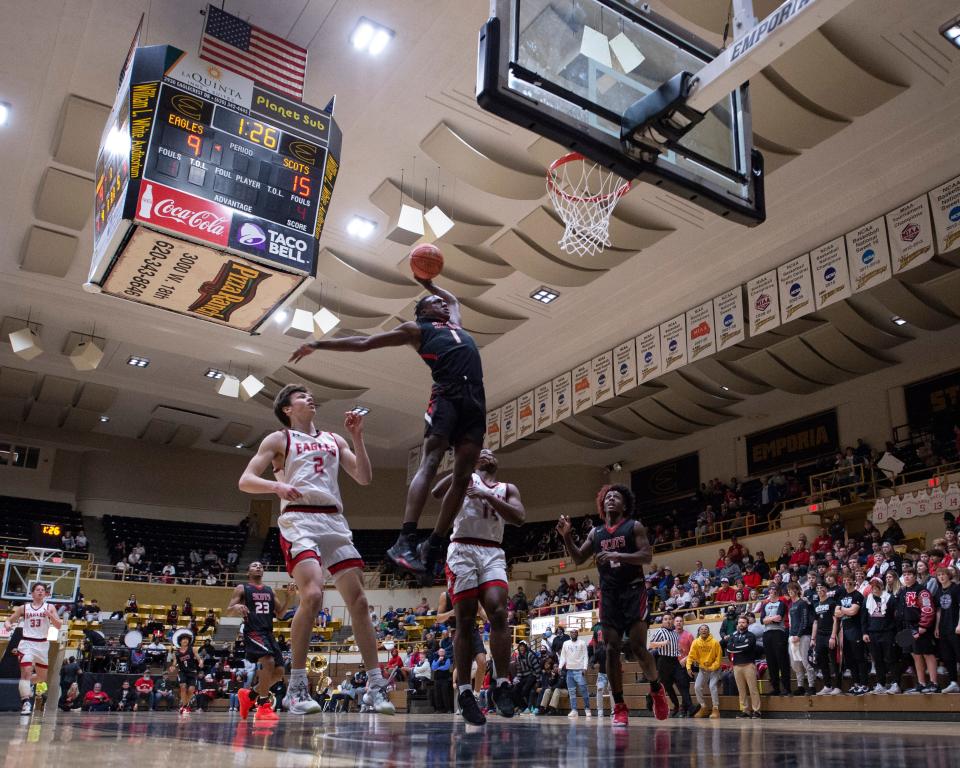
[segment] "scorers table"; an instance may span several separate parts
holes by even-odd
[[[331,114],[280,95],[169,45],[133,48],[123,70],[119,92],[103,135],[97,164],[94,252],[86,288],[254,333],[273,311],[305,288],[316,272],[317,246],[337,178],[342,136]]]

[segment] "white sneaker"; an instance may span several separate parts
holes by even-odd
[[[833,690],[832,688],[825,686],[819,691],[814,695],[821,696],[831,695]]]
[[[830,689],[830,691],[828,695],[832,695],[834,696],[838,695],[842,695],[843,692],[841,688],[837,687],[838,688],[834,688]]]
[[[577,710],[571,710],[568,714],[567,718],[572,719],[577,719],[579,716]]]
[[[881,684],[877,683],[872,690],[872,694],[884,694],[884,695],[888,693],[887,689],[882,686]]]
[[[309,694],[309,690],[306,683],[302,682],[295,686],[291,686],[283,700],[283,705],[290,714],[301,715],[314,714],[320,712],[322,708]]]
[[[389,701],[385,688],[368,688],[363,696],[363,703],[379,714],[392,715],[396,713],[396,709],[393,703]]]
[[[587,719],[591,719],[592,717],[592,712],[588,709],[586,709],[585,712],[585,716]]]
[[[956,682],[950,682],[949,685],[942,689],[941,693],[960,693],[960,685]]]
[[[892,683],[887,689],[887,694],[901,694],[901,689],[897,683]]]

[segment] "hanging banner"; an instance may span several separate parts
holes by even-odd
[[[585,362],[575,367],[572,372],[573,400],[573,413],[578,413],[590,407],[594,401],[592,399],[591,362]]]
[[[744,322],[742,286],[738,286],[722,294],[714,299],[714,314],[717,326],[717,349],[722,350],[740,342],[745,339],[745,326]]]
[[[524,438],[535,432],[534,405],[534,392],[530,391],[523,394],[517,399],[517,405],[518,439]]]
[[[680,314],[660,326],[660,332],[661,350],[663,358],[663,372],[667,372],[681,367],[687,363],[686,332],[685,314]]]
[[[487,413],[487,423],[485,447],[493,451],[499,450],[501,443],[501,409],[498,408]]]
[[[846,255],[845,238],[838,237],[833,240],[811,251],[810,255],[815,303],[818,310],[852,295]]]
[[[640,383],[653,379],[660,375],[661,369],[660,335],[659,328],[654,328],[636,337],[636,344]]]
[[[871,288],[891,277],[890,256],[884,220],[880,217],[845,235],[847,249],[850,281],[853,292],[858,292]]]
[[[572,414],[572,400],[571,373],[567,372],[556,377],[553,381],[553,417],[552,421],[556,423],[568,417]]]
[[[409,486],[419,467],[421,452],[421,445],[417,445],[409,449],[408,453],[406,479],[406,484]]]
[[[613,351],[614,369],[614,392],[617,396],[637,386],[637,372],[636,343],[635,339],[631,339],[621,344]]]
[[[716,351],[716,341],[714,323],[713,301],[708,301],[686,312],[687,344],[687,355],[690,362],[703,357],[708,356]]]
[[[777,327],[780,323],[777,278],[776,270],[772,270],[751,280],[747,284],[748,308],[750,335],[754,336]]]
[[[935,227],[937,253],[942,254],[952,250],[960,246],[960,176],[929,192],[929,199]]]
[[[540,430],[550,426],[553,422],[553,382],[547,382],[538,386],[534,392],[535,404],[535,429]]]
[[[501,409],[501,448],[516,442],[517,437],[517,400],[512,400],[504,404]]]
[[[778,276],[781,319],[784,324],[814,311],[813,289],[810,268],[810,262],[808,254],[804,254],[789,261],[777,269]]]
[[[614,397],[613,352],[607,352],[594,358],[591,364],[591,382],[593,393],[593,404],[599,403]]]
[[[923,195],[886,214],[885,218],[889,240],[893,274],[898,274],[926,263],[933,257],[934,236],[927,196]]]

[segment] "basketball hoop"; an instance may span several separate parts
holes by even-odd
[[[565,225],[564,232],[558,243],[562,250],[581,257],[599,252],[611,244],[609,237],[609,222],[614,208],[621,197],[631,189],[631,182],[574,151],[559,158],[550,165],[547,174],[547,189],[555,209]]]

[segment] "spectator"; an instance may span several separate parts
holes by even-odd
[[[130,685],[129,680],[124,680],[115,706],[116,711],[123,712],[131,711],[135,708],[136,700],[136,692]]]
[[[451,660],[447,657],[445,648],[441,647],[437,652],[437,656],[431,664],[431,668],[434,685],[432,689],[434,697],[433,705],[435,712],[452,712],[452,706]],[[354,684],[358,689],[357,681],[355,676]],[[366,688],[365,680],[362,687]]]
[[[734,602],[736,598],[736,590],[730,586],[730,580],[726,577],[721,578],[721,586],[714,595],[714,599],[716,603],[721,603]]]
[[[73,711],[81,706],[81,698],[78,684],[74,682],[64,689],[58,706],[63,711]]]
[[[689,687],[687,683],[686,696],[682,701],[683,707],[675,689],[679,687],[679,693],[683,696],[684,688],[677,672],[682,671],[679,663],[680,651],[679,638],[674,630],[673,617],[666,612],[661,618],[661,626],[652,633],[648,646],[651,651],[655,651],[655,658],[659,680],[663,685],[673,705],[671,717],[686,717],[690,710]],[[684,672],[683,681],[688,681]]]
[[[431,665],[429,660],[424,653],[413,668],[412,679],[411,681],[413,690],[421,691],[425,689],[431,680]]]
[[[577,697],[578,690],[582,695],[584,699],[586,717],[591,718],[589,694],[585,677],[588,659],[588,649],[586,641],[579,638],[579,632],[578,628],[571,628],[569,640],[561,645],[559,660],[559,667],[561,672],[566,671],[567,688],[570,699],[570,711],[568,718],[578,718]]]
[[[825,526],[821,526],[819,530],[819,535],[813,540],[812,549],[813,554],[823,553],[824,554],[829,553],[833,547],[833,538],[829,535],[828,530]]]
[[[541,665],[537,654],[529,650],[526,640],[520,640],[517,645],[517,650],[513,657],[513,665],[512,676],[516,678],[513,690],[515,705],[518,711],[531,711],[535,706],[537,682],[541,671]]]
[[[528,602],[522,586],[521,586],[513,597],[514,607],[515,610],[521,612],[527,612],[529,608]]]
[[[894,667],[894,637],[896,624],[894,612],[895,602],[890,592],[885,590],[883,578],[875,577],[870,580],[870,593],[865,599],[863,609],[864,616],[863,641],[869,648],[876,672],[876,683],[872,692],[879,694],[889,693],[888,682],[895,682],[891,677]]]
[[[62,700],[71,686],[78,683],[81,675],[83,674],[79,664],[76,661],[76,657],[72,655],[61,665],[60,678],[61,698]]]
[[[134,686],[136,694],[133,710],[137,712],[140,708],[151,709],[153,700],[154,684],[151,678],[145,672],[141,677],[136,680]]]
[[[960,585],[956,584],[957,570],[953,566],[945,567],[941,566],[937,571],[937,577],[940,587],[939,595],[937,599],[939,607],[936,623],[935,635],[938,639],[938,656],[947,669],[947,676],[950,682],[943,690],[944,693],[960,693],[960,684],[958,684],[958,663],[960,663],[960,637],[957,633],[958,621],[960,621]]]
[[[744,586],[750,589],[755,589],[760,587],[762,580],[760,575],[753,563],[746,564],[746,570],[743,576],[743,582]]]
[[[385,677],[389,678],[391,671],[395,670],[395,676],[397,680],[402,681],[407,680],[409,670],[405,668],[404,664],[399,652],[398,648],[394,647],[389,653],[388,659],[384,666]]]
[[[749,629],[749,623],[745,614],[738,618],[736,632],[727,639],[724,648],[732,657],[734,673],[739,699],[739,708],[738,717],[745,718],[753,717],[757,718],[761,717],[761,703],[757,679],[756,661],[757,657],[757,638]]]
[[[839,513],[835,513],[828,529],[829,533],[835,544],[843,545],[846,541],[846,529],[845,524],[841,521]]]
[[[71,552],[74,551],[76,542],[71,530],[65,530],[65,531],[61,538],[62,549],[67,552]]]
[[[429,615],[430,611],[430,606],[426,597],[422,597],[420,603],[414,610],[415,616],[424,616]]]
[[[126,614],[138,614],[138,606],[137,599],[134,593],[131,593],[125,605],[123,613]]]
[[[595,632],[593,646],[593,654],[590,664],[591,668],[596,665],[598,671],[596,681],[597,717],[604,717],[604,700],[609,694],[610,702],[610,712],[614,710],[615,702],[607,674],[607,649],[601,632]]]
[[[801,585],[797,582],[789,582],[787,589],[789,598],[788,623],[789,646],[788,651],[790,663],[797,678],[797,695],[813,695],[816,691],[816,670],[809,660],[809,656],[814,618],[813,608],[801,593]]]
[[[820,583],[817,588],[817,601],[814,607],[815,619],[813,629],[817,666],[822,676],[824,685],[818,695],[836,695],[842,693],[842,676],[836,661],[835,651],[837,644],[838,621],[835,614],[840,602],[827,583]]]
[[[565,676],[560,674],[552,657],[545,659],[540,682],[540,688],[542,692],[538,714],[544,715],[556,713],[561,696],[566,693],[566,687]]]
[[[191,600],[188,595],[184,600],[182,611],[181,610],[181,615],[185,617],[193,617],[193,608]]]
[[[80,552],[86,552],[88,548],[88,540],[83,529],[81,528],[76,535],[74,542],[74,550]]]
[[[112,702],[108,694],[102,690],[102,683],[96,682],[92,689],[88,691],[84,697],[82,710],[92,712],[106,712],[110,710]]]
[[[174,709],[176,706],[176,695],[165,676],[159,675],[155,678],[152,708],[157,711],[159,704],[164,704],[164,709]]]
[[[732,536],[730,545],[727,549],[727,557],[734,563],[740,566],[745,556],[749,554],[749,551],[746,547],[739,543],[737,536]]]
[[[240,553],[238,548],[235,544],[230,550],[227,555],[226,562],[227,566],[232,570],[235,568],[232,568],[238,564],[239,558]]]
[[[695,568],[690,574],[687,582],[688,586],[694,583],[698,584],[702,587],[710,578],[710,573],[703,565],[702,561],[698,560],[695,563]]]
[[[797,571],[802,574],[805,574],[810,564],[810,553],[806,546],[806,541],[805,536],[798,543],[798,548],[792,553],[788,562],[789,568]]]
[[[728,554],[724,559],[724,565],[720,570],[718,574],[720,579],[727,578],[731,584],[742,578],[742,573],[739,565],[733,562]]]
[[[176,627],[178,622],[179,616],[178,610],[176,605],[172,604],[167,612],[166,617],[166,625]]]
[[[917,583],[917,572],[909,567],[903,570],[903,587],[898,596],[898,606],[904,627],[911,630],[914,638],[911,650],[916,674],[916,686],[903,693],[936,693],[940,691],[937,682],[937,664],[934,647],[935,614],[932,597],[927,589]]]
[[[770,577],[770,569],[763,552],[758,550],[756,553],[754,564],[756,571],[759,573],[762,580],[768,580]]]
[[[557,659],[559,659],[562,647],[570,638],[565,629],[562,625],[558,626],[554,635],[551,641],[551,654]]]
[[[894,549],[892,544],[885,540],[881,545],[881,551],[883,554],[886,561],[892,564],[892,566],[899,575],[903,570],[903,562],[902,558]]]
[[[771,585],[767,591],[767,597],[761,604],[758,612],[763,626],[763,648],[767,660],[772,696],[791,695],[790,666],[787,642],[787,627],[789,620],[786,602],[782,599],[776,586]]]
[[[689,694],[691,679],[686,670],[686,660],[694,640],[693,635],[684,629],[684,618],[678,614],[673,617],[673,629],[678,638],[680,652],[678,659],[680,666],[680,670],[677,674],[677,684],[683,701],[691,702]],[[687,716],[693,716],[695,712],[692,703],[687,703]]]
[[[698,628],[697,638],[693,641],[686,659],[687,674],[696,674],[695,693],[699,707],[694,717],[720,719],[719,698],[719,684],[722,655],[721,645],[712,635],[708,626],[704,624]],[[707,708],[707,692],[708,688],[713,709]]]

